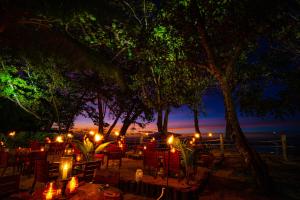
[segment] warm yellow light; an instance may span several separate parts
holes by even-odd
[[[97,142],[101,141],[103,138],[103,136],[99,134],[96,134],[94,138],[94,141]]]
[[[153,136],[151,140],[152,142],[156,140],[155,139]]]
[[[55,198],[56,194],[54,187],[53,189],[53,185],[52,181],[49,185],[49,188],[45,191],[44,196],[45,194],[45,199],[47,200],[51,200]]]
[[[193,141],[188,142],[191,144],[193,144]]]
[[[214,135],[212,133],[208,133],[208,137],[212,137]]]
[[[44,151],[44,147],[42,147],[41,146],[40,151]]]
[[[61,136],[57,136],[55,141],[59,143],[65,142],[63,140],[63,137]]]
[[[94,134],[95,136],[95,132],[93,131],[89,131],[89,134],[93,136]]]
[[[81,155],[79,153],[76,157],[76,161],[79,162],[81,159]]]
[[[9,136],[14,137],[15,135],[15,131],[13,131],[9,133]]]
[[[147,148],[147,146],[144,146],[143,149],[146,150]]]
[[[170,151],[173,153],[175,153],[176,150],[173,146]]]
[[[69,138],[73,138],[73,135],[70,133],[68,133],[67,136]]]
[[[193,136],[192,141],[195,142],[195,138]]]
[[[115,136],[119,136],[119,132],[117,130],[115,133]]]
[[[78,186],[78,181],[77,177],[72,177],[69,183],[68,188],[70,193],[71,193],[75,192]]]
[[[199,133],[196,133],[194,134],[195,138],[198,138],[196,139],[200,138],[200,134]]]
[[[146,136],[150,135],[148,134],[150,133],[145,133]]]
[[[167,143],[170,145],[173,144],[174,139],[174,135],[172,135],[167,139]]]

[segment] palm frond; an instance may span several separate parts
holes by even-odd
[[[113,142],[107,142],[102,144],[101,144],[95,149],[95,153],[97,153],[101,151],[107,146],[111,143]]]

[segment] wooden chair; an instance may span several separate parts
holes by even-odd
[[[81,179],[83,181],[88,182],[92,182],[94,179],[95,174],[95,170],[99,168],[101,163],[102,162],[98,160],[96,161],[91,161],[86,163],[83,171],[83,175],[81,178],[79,175],[79,179]]]
[[[106,168],[108,168],[109,161],[112,160],[119,160],[119,168],[121,167],[122,163],[122,159],[123,155],[122,151],[110,151],[112,152],[107,152],[107,159]]]
[[[20,192],[19,187],[20,180],[20,176],[19,174],[17,175],[4,176],[0,177],[0,195],[1,199],[22,199],[24,200],[31,199],[31,197],[28,193],[24,192]]]
[[[180,153],[176,150],[174,153],[170,152],[165,152],[164,155],[164,165],[166,172],[170,174],[170,173],[179,174],[181,169],[180,164]],[[169,173],[168,171],[169,169]]]
[[[53,173],[58,172],[58,168],[50,167],[48,162],[47,161],[43,159],[38,159],[40,160],[35,160],[34,175],[34,180],[31,189],[31,193],[32,191],[33,193],[36,182],[47,183],[51,181],[52,180],[54,180],[58,177]],[[50,176],[50,172],[51,174],[53,176]]]
[[[10,152],[1,151],[3,152],[0,152],[0,168],[3,168],[3,170],[1,174],[2,177],[5,173],[8,167],[13,167],[13,175],[15,172],[16,166],[16,164],[17,166],[16,161],[17,163],[15,153],[11,154]]]

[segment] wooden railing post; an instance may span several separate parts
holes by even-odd
[[[281,134],[281,138],[282,148],[282,152],[283,158],[286,162],[288,160],[287,155],[287,146],[286,135],[285,134]]]
[[[220,147],[221,155],[224,155],[224,138],[222,132],[220,135]]]

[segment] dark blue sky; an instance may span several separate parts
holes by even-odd
[[[272,131],[281,132],[300,132],[300,115],[285,119],[286,120],[275,119],[271,117],[265,118],[249,117],[243,116],[239,114],[239,118],[242,129],[246,132],[274,132]],[[225,127],[224,110],[223,98],[219,92],[213,92],[204,96],[204,102],[205,106],[206,116],[200,115],[199,120],[199,124],[201,132],[224,132]],[[172,109],[169,120],[169,129],[171,132],[184,133],[194,133],[193,114],[186,105],[176,109]],[[80,128],[96,128],[90,119],[87,119],[80,115],[76,120],[75,127]],[[155,121],[146,127],[147,130],[156,130],[156,126]],[[117,130],[119,129],[121,124],[118,122]]]

